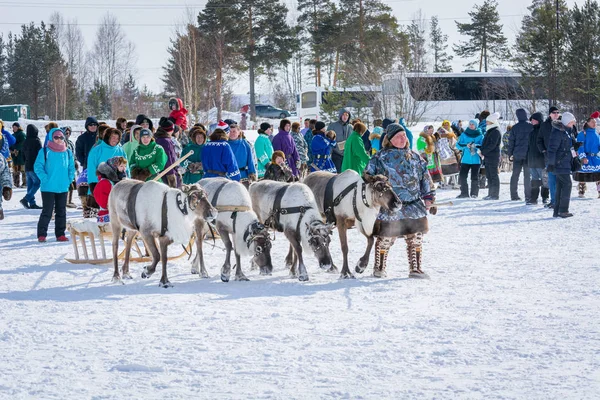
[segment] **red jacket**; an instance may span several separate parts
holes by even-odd
[[[100,211],[98,213],[99,217],[109,214],[108,207],[108,203],[109,195],[111,191],[113,186],[112,182],[108,179],[99,177],[99,181],[95,187],[93,194],[94,198],[100,207]]]
[[[175,124],[181,127],[183,130],[187,130],[187,119],[186,117],[188,113],[188,111],[184,108],[182,100],[179,98],[177,98],[178,109],[174,110],[173,109],[169,115],[169,117],[175,118]]]

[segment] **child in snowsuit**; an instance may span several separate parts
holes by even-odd
[[[168,103],[170,111],[169,117],[174,118],[174,124],[180,127],[185,131],[187,128],[187,116],[188,112],[183,105],[183,101],[179,98],[171,98]]]
[[[266,166],[264,177],[265,180],[272,180],[282,182],[292,182],[294,179],[293,174],[291,170],[285,161],[285,154],[281,151],[278,150],[273,153],[272,159],[270,163]]]
[[[126,177],[127,160],[124,157],[119,156],[111,158],[105,162],[100,163],[97,169],[98,182],[95,186],[93,194],[100,208],[97,217],[97,223],[106,223],[110,222],[108,207],[109,196],[113,186],[124,178]]]

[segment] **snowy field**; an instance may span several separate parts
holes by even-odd
[[[134,279],[123,286],[112,285],[110,266],[72,265],[63,259],[73,256],[72,245],[55,243],[52,233],[47,244],[37,243],[35,229],[39,212],[23,209],[17,201],[25,194],[19,188],[5,207],[6,219],[0,223],[0,399],[246,399],[314,399],[318,398],[407,399],[592,399],[600,397],[600,264],[598,253],[600,201],[589,183],[587,199],[572,199],[573,219],[552,219],[550,210],[509,201],[459,200],[430,218],[431,231],[424,239],[424,268],[432,280],[408,280],[404,242],[399,241],[392,249],[387,279],[371,278],[372,260],[365,274],[347,282],[319,270],[315,258],[306,257],[311,281],[304,283],[289,279],[282,266],[288,243],[279,234],[274,244],[274,276],[264,278],[244,267],[251,281],[223,283],[218,278],[224,252],[206,245],[210,280],[189,274],[190,262],[183,259],[170,263],[169,276],[174,288],[158,288],[159,271],[149,281],[139,278],[142,264],[132,264]],[[354,229],[350,233],[351,264],[356,263],[366,243]],[[341,264],[339,242],[336,236],[330,245],[336,261]],[[458,191],[439,191],[438,202],[454,199]],[[501,185],[501,198],[508,199],[508,184]],[[69,210],[70,217],[78,217],[80,212]]]

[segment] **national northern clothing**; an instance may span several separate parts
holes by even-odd
[[[253,158],[252,153],[252,149],[249,143],[245,139],[240,136],[237,140],[229,140],[228,143],[235,157],[240,174],[240,180],[246,180],[250,174],[256,175],[256,169]]]
[[[265,173],[266,167],[270,162],[274,151],[273,147],[268,135],[263,131],[259,130],[259,134],[254,144],[255,154],[256,152],[258,178],[263,178]]]
[[[231,180],[240,181],[240,173],[236,159],[229,143],[225,140],[208,141],[205,145],[202,152],[202,162],[204,170],[204,178],[219,177],[226,177]]]
[[[319,171],[325,171],[335,173],[337,172],[336,168],[331,158],[332,149],[336,147],[336,141],[326,137],[323,132],[315,132],[311,143],[312,155],[313,155],[310,167],[310,172]]]

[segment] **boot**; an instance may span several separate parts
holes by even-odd
[[[547,204],[549,199],[550,192],[548,187],[542,187],[541,190],[541,195],[543,204]]]
[[[390,248],[393,244],[396,238],[384,237],[378,237],[376,241],[375,252],[375,261],[374,265],[373,276],[379,278],[383,278],[387,276],[386,270],[387,262],[387,258]]]
[[[19,188],[20,186],[20,181],[21,173],[18,171],[14,171],[13,174],[13,185],[15,188]]]
[[[579,182],[578,185],[578,197],[580,198],[584,198],[587,187],[586,183],[584,182]]]
[[[21,171],[21,177],[22,183],[21,187],[26,189],[27,185],[26,173],[25,171]]]
[[[407,251],[409,259],[409,278],[414,278],[427,279],[430,277],[425,273],[424,273],[421,267],[422,259],[422,242],[423,234],[419,232],[414,235],[415,236],[410,236],[405,239],[407,244]]]
[[[68,194],[68,198],[67,202],[66,207],[71,208],[77,208],[77,206],[72,202],[73,194],[73,190],[69,190]]]
[[[532,180],[532,185],[530,197],[530,201],[527,203],[533,205],[538,203],[538,199],[540,191],[540,189],[542,181],[540,180]]]

